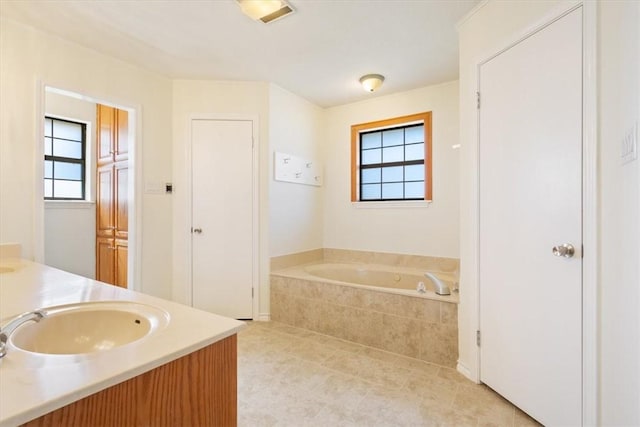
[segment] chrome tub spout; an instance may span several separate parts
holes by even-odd
[[[426,277],[432,281],[435,287],[435,293],[438,295],[451,295],[450,288],[437,277],[434,274],[427,272],[424,273],[425,277]]]

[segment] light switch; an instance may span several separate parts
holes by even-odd
[[[627,132],[622,141],[621,148],[621,159],[623,164],[630,162],[637,159],[638,151],[638,122]]]

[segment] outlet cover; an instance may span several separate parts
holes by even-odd
[[[638,151],[638,122],[627,132],[622,141],[621,148],[621,159],[623,165],[637,159]]]

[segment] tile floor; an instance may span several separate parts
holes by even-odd
[[[536,422],[487,387],[470,382],[452,369],[438,366],[274,322],[249,322],[249,326],[238,335],[238,425],[242,427],[265,426],[364,426],[368,427],[387,426],[538,426]]]

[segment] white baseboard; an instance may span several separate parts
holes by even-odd
[[[457,365],[456,370],[463,375],[468,379],[474,382],[479,384],[479,381],[476,380],[471,373],[471,371],[463,364],[458,361]]]
[[[270,321],[270,313],[260,313],[256,320],[257,321]]]

